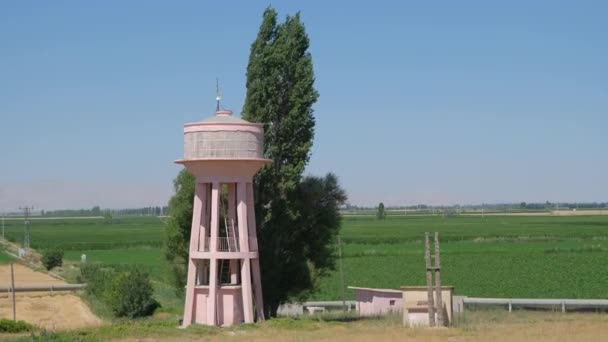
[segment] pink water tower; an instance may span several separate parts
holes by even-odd
[[[260,168],[271,161],[263,158],[263,143],[264,133],[262,124],[251,123],[233,116],[230,110],[220,110],[218,97],[218,109],[214,116],[200,122],[184,124],[184,159],[176,161],[196,177],[196,183],[193,210],[183,326],[195,323],[222,326],[264,320],[262,292],[254,208],[253,177]]]

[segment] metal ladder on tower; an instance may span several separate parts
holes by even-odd
[[[234,219],[231,218],[229,223],[228,220],[225,215],[225,221],[226,233],[227,237],[228,251],[233,252],[239,251],[238,236],[234,222]]]
[[[234,223],[234,219],[230,219],[230,225],[224,208],[222,208],[223,213],[224,217],[224,225],[226,233],[226,243],[228,252],[234,252],[239,251],[238,244],[238,234]],[[230,271],[230,267],[225,267],[225,264],[229,264],[229,260],[220,260],[220,270],[219,274],[220,282],[231,277]],[[220,246],[223,244],[219,243],[217,244]]]

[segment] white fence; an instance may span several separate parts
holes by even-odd
[[[608,300],[602,299],[537,299],[515,298],[486,298],[458,297],[454,296],[454,311],[461,312],[465,310],[465,307],[503,306],[511,312],[515,308],[526,308],[560,310],[565,313],[568,309],[573,310],[608,310]]]

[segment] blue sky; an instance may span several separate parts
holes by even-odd
[[[337,173],[353,204],[439,204],[520,201],[608,201],[608,169],[608,5],[602,1],[511,1],[501,4],[485,1],[432,2],[272,1],[281,18],[300,10],[310,39],[320,101],[314,106],[317,123],[314,149],[307,174]],[[267,1],[102,1],[2,1],[0,9],[0,211],[9,211],[26,204],[42,209],[100,206],[109,207],[164,205],[172,192],[172,180],[180,168],[172,162],[183,154],[182,125],[213,114],[215,78],[220,77],[224,95],[224,106],[240,114],[245,94],[245,71],[251,42],[255,38]]]

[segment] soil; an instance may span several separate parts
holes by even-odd
[[[103,321],[93,314],[85,303],[76,295],[69,292],[56,292],[52,295],[48,292],[28,292],[24,293],[16,292],[16,318],[51,331],[72,329],[90,326],[100,325]],[[40,272],[36,272],[22,265],[14,264],[15,287],[26,285],[53,285],[65,284],[65,282]],[[12,306],[12,296],[5,292],[0,295],[0,318],[13,319]],[[10,265],[1,265],[0,270],[0,287],[10,286]]]

